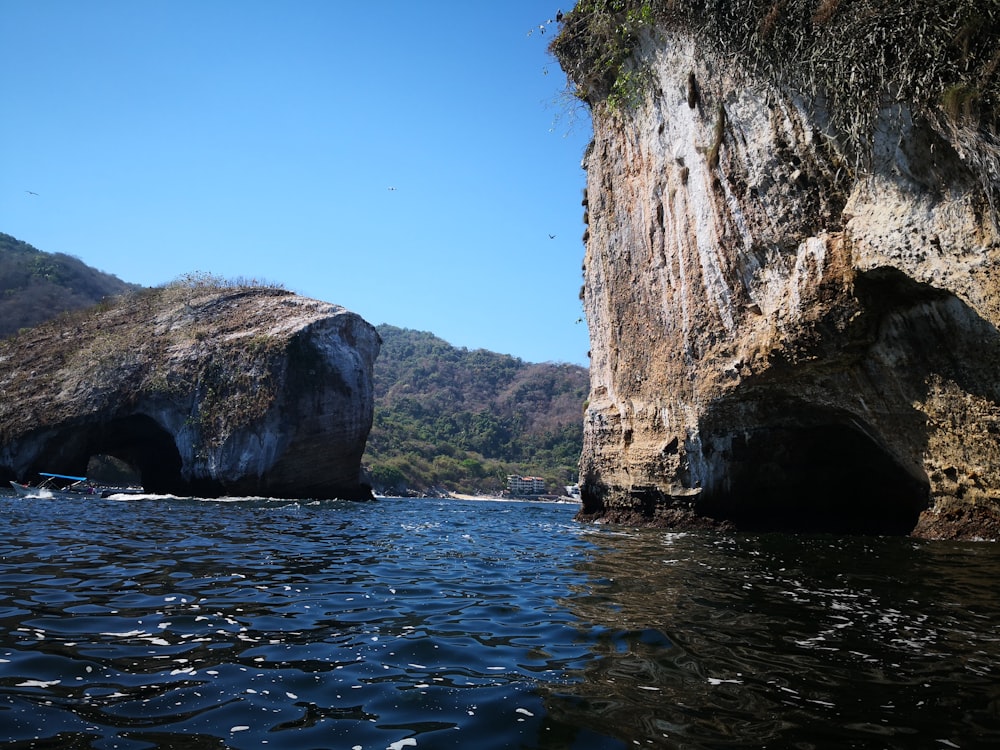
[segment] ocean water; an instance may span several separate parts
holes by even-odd
[[[863,537],[685,534],[579,525],[571,519],[576,507],[541,503],[386,499],[373,503],[153,498],[79,501],[19,500],[5,495],[0,506],[0,748],[351,748],[402,750],[406,748],[994,748],[1000,746],[1000,546]]]

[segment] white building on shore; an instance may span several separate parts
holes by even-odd
[[[507,490],[510,495],[519,496],[541,495],[546,493],[546,484],[544,479],[540,477],[524,477],[517,475],[508,475],[507,480]]]

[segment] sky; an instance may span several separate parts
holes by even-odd
[[[528,362],[588,363],[589,342],[581,303],[584,170],[579,166],[592,131],[588,111],[567,92],[565,76],[548,50],[559,0],[349,2],[342,0],[0,0],[0,98],[0,230],[43,251],[66,253],[126,281],[154,287],[194,272],[277,283],[299,294],[345,306],[371,322],[431,332],[456,346],[511,354]]]

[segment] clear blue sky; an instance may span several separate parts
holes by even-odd
[[[560,0],[342,2],[334,0],[0,0],[0,93],[0,230],[45,251],[67,253],[126,281],[156,286],[193,271],[273,281],[304,295],[344,305],[370,321],[432,332],[457,346],[488,349],[532,360],[587,364],[588,339],[581,306],[583,152],[592,132],[587,112],[565,93],[565,76],[545,49],[556,27],[537,28],[557,12]]]

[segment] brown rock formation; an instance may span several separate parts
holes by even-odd
[[[841,133],[831,101],[792,85],[707,42],[687,23],[638,23],[615,81],[593,74],[593,38],[582,41],[581,15],[613,4],[594,2],[570,16],[555,51],[593,110],[594,140],[583,162],[588,172],[585,305],[592,338],[591,387],[581,468],[584,517],[685,525],[711,519],[745,528],[962,536],[992,536],[1000,513],[1000,247],[993,201],[998,186],[995,132],[964,127],[904,99],[884,96],[860,140]],[[616,15],[618,39],[636,15]],[[639,94],[623,97],[622,84],[640,80]]]
[[[370,489],[360,485],[360,462],[373,414],[372,366],[381,344],[373,327],[356,315],[336,305],[303,298],[283,290],[245,286],[222,287],[196,282],[136,293],[98,309],[65,316],[0,343],[0,477],[30,479],[39,471],[83,475],[91,456],[106,454],[120,458],[137,470],[147,491],[206,496],[221,495],[326,498],[371,498]]]

